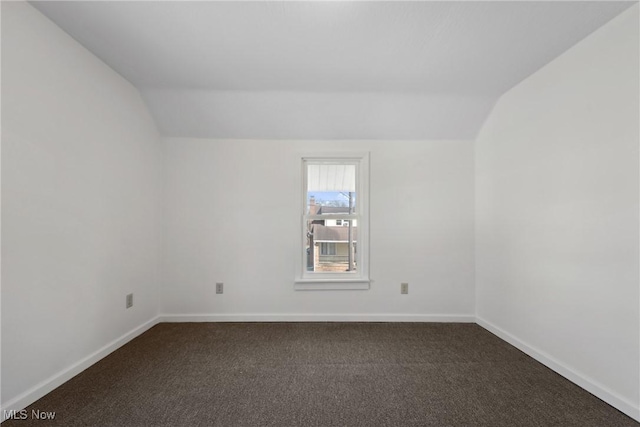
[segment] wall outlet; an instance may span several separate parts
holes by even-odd
[[[217,282],[216,285],[216,294],[223,294],[223,290],[224,284],[221,282]]]
[[[408,294],[408,288],[409,284],[407,283],[401,283],[401,294]]]
[[[126,307],[127,309],[132,307],[133,305],[133,293],[126,295]]]

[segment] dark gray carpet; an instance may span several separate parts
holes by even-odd
[[[56,412],[55,422],[6,420],[2,427],[33,425],[98,426],[489,426],[639,426],[636,422],[475,324],[371,323],[169,323],[159,324],[27,408]]]

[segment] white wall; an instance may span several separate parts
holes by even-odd
[[[165,221],[163,314],[190,315],[201,314],[203,319],[307,320],[372,319],[404,320],[473,319],[474,309],[473,202],[473,141],[239,141],[184,139],[165,139]],[[370,236],[371,288],[365,291],[294,291],[293,284],[298,249],[300,216],[297,189],[300,167],[296,152],[334,149],[371,152]],[[400,295],[400,282],[410,282],[410,295]],[[217,280],[225,283],[224,295],[214,294]]]
[[[476,150],[476,273],[477,313],[479,322],[521,347],[607,401],[637,418],[639,393],[639,241],[638,10],[637,4],[505,94],[498,103],[478,136]]]
[[[161,150],[155,127],[136,89],[25,2],[2,2],[2,395],[3,409],[11,409],[34,400],[51,385],[64,379],[62,373],[112,341],[157,316],[160,242]],[[133,309],[125,310],[125,294],[135,293]]]
[[[473,139],[496,101],[496,96],[486,95],[459,95],[412,92],[317,92],[245,91],[233,90],[229,91],[197,89],[191,90],[142,88],[141,92],[158,124],[160,132],[166,137],[181,137],[226,139],[341,139],[410,140]]]

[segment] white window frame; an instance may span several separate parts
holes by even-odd
[[[327,153],[315,153],[301,154],[299,158],[300,164],[300,175],[298,181],[300,188],[299,194],[300,200],[298,205],[300,210],[300,236],[297,251],[297,272],[293,289],[300,290],[366,290],[370,288],[369,267],[369,152],[346,152],[336,151]],[[325,214],[322,219],[355,219],[357,223],[358,231],[356,258],[357,270],[352,272],[307,272],[307,221],[315,216],[307,213],[307,164],[346,162],[356,165],[356,213],[348,215],[338,214],[332,215],[328,218]]]

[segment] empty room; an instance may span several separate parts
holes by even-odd
[[[79,426],[640,426],[640,5],[630,1],[232,1],[19,1],[1,1],[1,426],[42,425]]]

